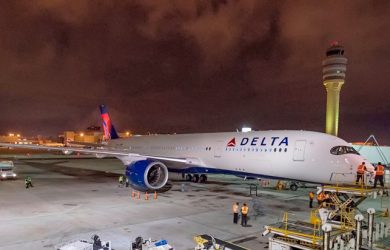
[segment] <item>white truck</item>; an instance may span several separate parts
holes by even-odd
[[[12,161],[0,161],[0,179],[3,180],[11,178],[12,179],[16,179],[17,175],[14,171],[14,165]]]

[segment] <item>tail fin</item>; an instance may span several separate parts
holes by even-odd
[[[101,116],[103,120],[104,138],[106,140],[115,139],[119,138],[119,137],[113,125],[112,124],[109,116],[107,107],[104,105],[100,105],[100,108]]]

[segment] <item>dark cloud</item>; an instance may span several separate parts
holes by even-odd
[[[16,129],[27,134],[53,134],[66,129],[82,129],[90,125],[100,123],[96,106],[102,102],[108,105],[117,127],[142,132],[180,132],[230,131],[245,124],[261,129],[287,129],[324,130],[326,98],[321,76],[321,60],[330,41],[339,40],[344,46],[349,60],[346,83],[341,92],[340,136],[348,140],[362,140],[370,134],[375,134],[383,141],[390,143],[390,102],[386,101],[389,92],[390,40],[389,25],[390,3],[386,1],[280,1],[234,0],[154,1],[150,0],[114,1],[49,1],[1,1],[0,7],[0,104],[3,109],[0,130],[4,132]]]

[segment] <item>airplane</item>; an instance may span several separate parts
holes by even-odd
[[[126,167],[125,174],[133,188],[140,191],[157,191],[163,188],[167,183],[169,175],[185,175],[196,182],[206,182],[208,174],[222,174],[233,175],[246,178],[291,180],[291,190],[296,190],[298,182],[322,184],[331,184],[354,183],[356,176],[356,169],[359,164],[366,162],[367,172],[373,172],[374,167],[351,146],[345,141],[335,136],[317,132],[297,130],[279,130],[243,132],[232,132],[160,135],[133,136],[129,138],[120,138],[112,123],[106,105],[101,105],[100,110],[103,121],[104,135],[106,143],[94,148],[66,147],[54,147],[38,145],[23,145],[0,143],[0,146],[36,149],[56,150],[66,152],[78,152],[92,154],[99,158],[110,156],[118,158]]]

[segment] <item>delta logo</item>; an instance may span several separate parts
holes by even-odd
[[[227,144],[227,147],[232,147],[236,146],[235,138],[231,139]]]
[[[241,139],[240,146],[247,146],[245,145],[254,146],[280,146],[285,145],[283,146],[288,146],[288,137],[261,137],[263,138],[258,137],[248,138],[249,137],[245,137]],[[227,144],[227,147],[235,147],[236,145],[236,141],[234,136]]]

